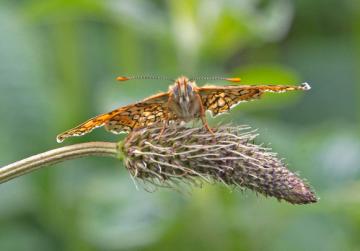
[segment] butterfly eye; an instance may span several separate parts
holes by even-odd
[[[177,86],[175,87],[174,87],[173,91],[176,97],[177,96],[179,95],[179,91]]]
[[[189,83],[187,86],[187,92],[188,94],[192,93],[192,87]]]

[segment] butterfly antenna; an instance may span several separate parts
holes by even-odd
[[[129,80],[138,79],[145,80],[145,79],[162,80],[169,80],[173,81],[174,80],[167,77],[153,76],[120,76],[116,78],[116,80],[121,81],[125,81]]]
[[[241,81],[241,79],[237,77],[232,78],[218,77],[196,77],[198,78],[193,78],[193,80],[223,80],[231,82],[237,83]]]

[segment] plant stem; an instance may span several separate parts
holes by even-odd
[[[41,153],[24,159],[0,168],[0,184],[38,169],[45,166],[49,166],[67,160],[89,156],[97,156],[110,157],[117,158],[119,154],[117,143],[107,142],[90,142],[86,143],[83,143],[62,147]]]

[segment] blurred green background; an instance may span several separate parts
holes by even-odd
[[[183,74],[190,76],[240,76],[244,83],[284,83],[297,84],[307,80],[312,86],[312,90],[306,93],[268,94],[263,99],[238,106],[229,114],[210,120],[210,124],[224,123],[247,124],[259,129],[261,136],[257,141],[267,143],[287,161],[290,170],[297,171],[312,184],[321,200],[315,205],[295,206],[248,192],[232,192],[220,185],[207,185],[188,194],[181,194],[171,190],[161,189],[154,193],[137,190],[120,162],[112,159],[90,158],[70,161],[50,167],[1,185],[0,190],[0,250],[251,250],[360,250],[360,156],[359,125],[360,9],[360,2],[355,0],[338,1],[334,0],[305,1],[275,0],[271,1],[251,0],[182,0],[156,1],[140,0],[129,1],[113,0],[7,0],[0,3],[0,166],[19,159],[59,146],[54,139],[57,134],[78,124],[93,116],[144,98],[161,90],[167,90],[168,81],[131,81],[121,84],[115,81],[117,75],[154,75],[176,77]],[[116,141],[119,137],[99,129],[83,137],[69,139],[65,144],[98,140]]]

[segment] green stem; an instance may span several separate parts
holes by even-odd
[[[84,157],[89,156],[95,156],[108,157],[119,158],[121,155],[117,143],[109,142],[89,142],[87,143],[83,143],[62,147],[32,156],[0,168],[0,184],[15,178],[36,170],[42,167],[49,166],[53,165],[60,162],[72,159]]]

